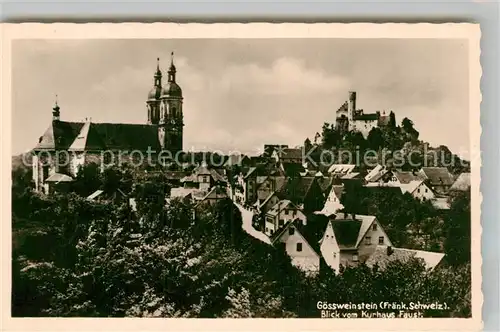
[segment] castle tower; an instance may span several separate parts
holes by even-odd
[[[154,85],[148,94],[147,103],[146,101],[147,106],[148,118],[147,124],[158,124],[160,121],[160,105],[161,103],[160,98],[162,94],[162,74],[159,65],[159,58],[157,58],[157,68],[154,77]]]
[[[174,54],[172,51],[171,56],[171,63],[168,72],[167,83],[163,89],[162,89],[160,109],[159,133],[160,141],[163,149],[168,150],[172,153],[175,153],[183,149],[183,104],[182,90],[176,81],[176,69],[173,58]]]
[[[349,91],[348,108],[347,114],[348,120],[348,130],[350,131],[355,129],[354,126],[354,116],[356,109],[356,92],[354,91]]]

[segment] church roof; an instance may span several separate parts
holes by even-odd
[[[182,90],[179,85],[175,82],[167,82],[167,83],[164,87],[161,94],[161,97],[182,97]]]
[[[61,150],[68,149],[78,135],[84,123],[72,122],[56,121],[52,121],[50,125],[45,132],[40,138],[38,143],[34,149],[35,151],[44,150]]]
[[[147,151],[149,146],[153,151],[160,151],[161,147],[158,137],[157,127],[153,125],[111,123],[84,123],[57,121],[53,121],[36,146],[34,150],[62,150],[69,149],[73,151],[100,151],[106,149],[110,150]]]

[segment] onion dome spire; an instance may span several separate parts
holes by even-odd
[[[170,67],[168,73],[168,82],[175,82],[176,66],[175,68],[174,61],[174,52],[171,52],[171,62]]]
[[[58,97],[56,93],[55,100],[55,106],[54,104],[52,115],[53,113],[53,120],[59,120],[60,118],[60,106],[59,108],[57,97]]]

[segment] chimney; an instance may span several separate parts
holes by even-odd
[[[394,251],[392,247],[390,246],[388,246],[387,249],[387,256],[388,256],[392,255]]]

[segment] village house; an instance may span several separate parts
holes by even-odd
[[[287,182],[278,192],[280,196],[291,201],[307,213],[317,211],[323,208],[325,200],[325,196],[317,178],[315,177],[296,177],[294,178],[288,178]]]
[[[432,200],[436,198],[434,193],[427,185],[423,179],[418,181],[412,181],[408,183],[402,184],[400,186],[402,194],[407,193],[412,195],[416,199],[421,201]]]
[[[446,194],[453,184],[455,182],[453,177],[446,167],[424,167],[418,172],[424,177],[428,180],[428,183],[431,189],[437,194]]]
[[[320,266],[320,257],[312,245],[314,241],[306,239],[304,235],[298,230],[302,227],[299,221],[293,221],[286,224],[275,232],[271,237],[271,244],[278,247],[282,246],[291,259],[292,264],[309,275],[313,275],[319,272]]]
[[[327,216],[329,216],[344,208],[344,207],[340,202],[341,197],[344,192],[344,186],[342,185],[332,185],[331,188],[330,192],[329,192],[325,203],[322,210],[315,213],[323,214]]]
[[[375,216],[355,215],[348,215],[344,213],[338,213],[329,218],[326,229],[320,243],[321,252],[326,263],[335,271],[339,271],[339,266],[343,265],[344,267],[355,266],[366,261],[374,251],[377,245],[385,245],[392,246],[391,242],[381,225],[378,221]]]
[[[272,236],[279,228],[283,227],[286,223],[297,220],[303,225],[307,225],[307,219],[305,215],[300,208],[288,200],[281,200],[272,207],[266,212],[265,217],[265,235]]]
[[[186,188],[196,188],[202,191],[208,191],[216,185],[226,185],[227,181],[224,176],[220,174],[217,170],[208,168],[206,163],[203,163],[195,169],[190,175],[186,176],[180,180],[181,184]]]

